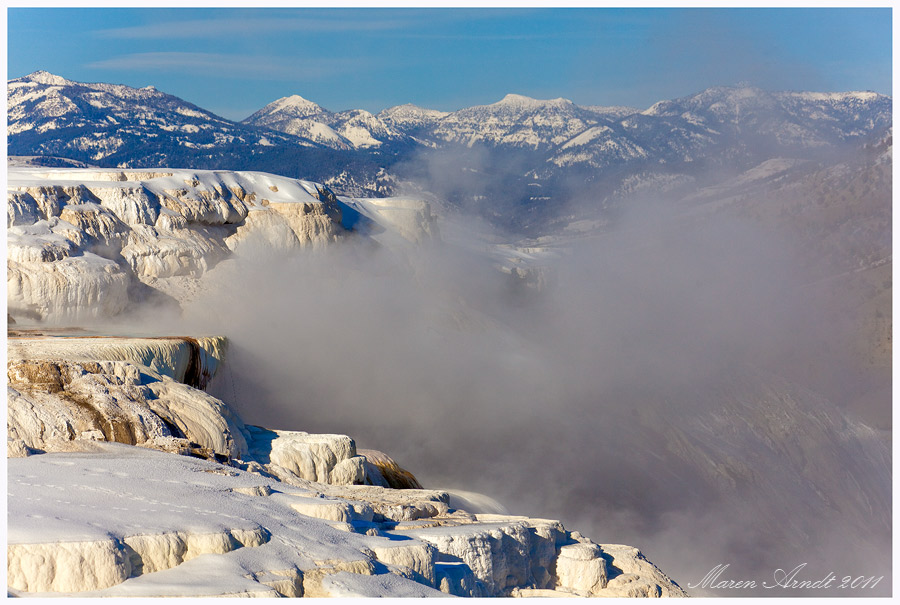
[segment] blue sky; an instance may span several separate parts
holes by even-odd
[[[713,86],[747,83],[771,90],[871,90],[891,95],[891,9],[761,9],[638,9],[460,8],[438,9],[346,9],[8,8],[8,78],[14,78],[41,69],[78,81],[120,83],[138,87],[152,85],[231,119],[240,119],[279,97],[296,93],[334,111],[358,107],[375,112],[404,102],[445,110],[495,102],[510,92],[541,98],[565,97],[583,105],[627,105],[644,108],[661,99],[677,98]]]

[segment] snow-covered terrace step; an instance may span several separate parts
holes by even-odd
[[[215,375],[226,354],[227,342],[224,337],[110,337],[88,336],[46,337],[42,336],[28,337],[25,331],[21,336],[13,335],[8,341],[8,360],[34,360],[101,361],[125,361],[149,368],[176,381],[203,389]]]
[[[439,562],[463,562],[484,585],[489,595],[503,595],[513,588],[519,586],[549,587],[553,583],[552,572],[559,545],[567,540],[566,532],[558,521],[532,519],[501,515],[475,515],[475,523],[419,528],[405,528],[391,532],[431,543],[439,552]]]
[[[632,547],[597,547],[564,530],[558,522],[503,515],[476,515],[445,510],[428,519],[438,525],[425,529],[391,521],[375,522],[376,503],[436,496],[427,490],[393,490],[377,487],[331,486],[310,482],[305,489],[207,461],[118,444],[96,443],[92,453],[46,454],[8,461],[8,572],[10,592],[24,596],[54,595],[102,596],[437,596],[437,590],[467,596],[506,596],[524,590],[562,591],[570,594],[655,595],[683,596],[679,589]],[[331,521],[299,513],[292,504],[314,502],[345,502],[352,513],[371,520],[373,531],[364,534],[347,522],[337,529]],[[611,570],[606,590],[581,591],[576,581],[558,581],[573,575],[575,568],[562,569],[567,559]]]
[[[290,490],[291,498],[316,494],[255,475],[201,460],[116,444],[96,444],[96,453],[48,454],[9,461],[9,528],[8,539],[9,583],[12,589],[30,593],[100,591],[97,596],[155,596],[166,593],[165,586],[194,584],[193,590],[168,594],[214,595],[272,592],[267,584],[248,588],[248,575],[278,584],[278,577],[290,579],[290,570],[296,570],[305,592],[315,591],[324,576],[341,571],[375,574],[378,563],[372,543],[392,565],[422,559],[421,553],[402,554],[390,540],[335,530],[322,521],[300,515],[273,496],[252,496],[237,490],[263,494],[275,490]],[[228,570],[227,577],[193,574],[208,567]],[[419,569],[420,575],[428,576],[428,569]],[[95,505],[102,500],[103,510]]]

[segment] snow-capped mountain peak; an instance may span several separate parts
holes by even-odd
[[[269,104],[253,115],[269,113],[279,113],[293,117],[307,117],[324,113],[328,111],[315,103],[296,94],[281,98]]]
[[[713,87],[696,94],[676,99],[659,101],[643,112],[643,115],[656,117],[678,115],[689,109],[693,111],[702,110],[721,111],[726,110],[733,113],[740,107],[750,105],[755,106],[768,105],[772,103],[771,95],[765,91],[757,88],[746,86],[737,86],[735,87]]]
[[[563,98],[558,98],[550,100],[541,100],[518,94],[510,93],[497,103],[491,105],[495,107],[501,107],[525,110],[531,110],[549,106],[573,106],[572,102]]]
[[[244,120],[243,123],[260,126],[303,137],[332,148],[341,149],[375,148],[381,146],[387,140],[403,139],[406,135],[381,121],[378,117],[365,110],[350,110],[333,113],[298,95],[292,95],[274,101]]]
[[[326,146],[341,149],[353,147],[331,127],[334,114],[315,103],[295,94],[277,99],[243,120],[243,124],[271,129],[304,138]]]
[[[43,70],[40,70],[27,75],[18,80],[32,82],[40,84],[62,86],[75,84],[76,83],[62,77]]]

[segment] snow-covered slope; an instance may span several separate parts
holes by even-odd
[[[582,106],[583,109],[605,117],[615,117],[620,119],[636,113],[639,113],[641,110],[637,108],[625,106],[604,106],[597,105],[593,106]]]
[[[838,142],[854,139],[890,126],[891,98],[872,92],[844,92],[826,93],[804,92],[767,92],[756,88],[739,87],[735,88],[712,88],[692,96],[670,101],[660,101],[641,114],[658,118],[679,118],[731,136],[742,134],[752,139],[759,137],[770,139],[782,146],[812,149],[832,145]]]
[[[589,128],[559,146],[548,161],[561,168],[580,166],[599,168],[611,165],[638,162],[649,164],[683,164],[709,159],[718,163],[731,159],[738,166],[750,167],[748,163],[765,161],[775,151],[796,156],[837,147],[848,141],[860,141],[890,125],[891,98],[867,92],[831,93],[771,93],[751,88],[712,88],[695,95],[671,101],[660,101],[644,112],[614,116],[614,124]]]
[[[405,140],[407,137],[401,132],[365,110],[351,110],[333,113],[297,95],[293,95],[276,100],[245,119],[242,123],[267,128],[302,137],[335,149],[345,149],[376,148],[389,141]]]
[[[129,158],[145,149],[166,149],[168,154],[174,156],[191,152],[240,147],[251,150],[255,147],[287,143],[288,137],[273,131],[264,132],[228,121],[179,98],[161,92],[150,86],[138,89],[122,85],[75,82],[41,71],[8,82],[8,134],[10,138],[10,152],[14,154],[24,145],[34,154],[82,157],[86,160],[128,164]],[[293,138],[289,143],[294,145],[311,144]],[[156,157],[157,162],[165,163],[166,157]]]
[[[421,131],[426,131],[432,128],[443,118],[450,114],[446,112],[424,108],[408,103],[383,110],[376,115],[382,121],[408,133],[414,134]]]
[[[542,149],[560,144],[597,123],[598,117],[581,109],[568,100],[560,98],[552,100],[538,100],[515,94],[508,94],[501,100],[493,104],[459,110],[441,119],[432,132],[433,136],[442,140],[472,145],[478,143],[537,149]]]
[[[388,142],[404,141],[408,139],[406,135],[369,112],[364,110],[348,110],[334,114],[332,123],[334,128],[355,148],[377,148]]]

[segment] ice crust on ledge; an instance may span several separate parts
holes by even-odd
[[[68,361],[124,361],[145,367],[179,382],[190,382],[187,375],[190,369],[198,374],[196,386],[203,388],[216,373],[226,353],[226,340],[222,337],[203,337],[191,338],[185,337],[143,338],[103,337],[91,336],[83,338],[12,337],[8,341],[8,359],[35,360],[64,359]]]

